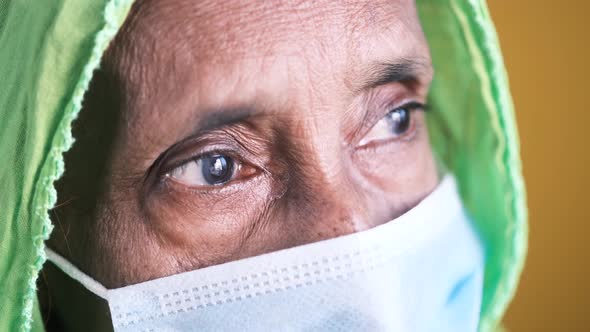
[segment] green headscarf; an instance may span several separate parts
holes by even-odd
[[[53,184],[64,171],[63,154],[74,142],[71,132],[71,125],[80,110],[83,96],[106,48],[122,24],[132,4],[133,0],[78,0],[20,1],[0,0],[0,185],[0,331],[43,330],[36,293],[36,282],[45,260],[44,243],[52,229],[49,211],[57,200]],[[458,178],[463,199],[485,243],[486,255],[485,284],[481,315],[480,331],[489,331],[497,327],[514,293],[526,253],[527,215],[519,152],[518,139],[507,80],[494,28],[484,0],[417,0],[420,18],[431,48],[436,73],[429,100],[435,110],[428,117],[431,140],[437,155]]]

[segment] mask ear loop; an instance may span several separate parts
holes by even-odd
[[[47,247],[45,247],[45,250],[48,260],[54,264],[66,274],[73,279],[79,282],[87,289],[91,292],[100,297],[108,301],[107,294],[109,290],[97,281],[80,270],[68,261],[63,257]]]

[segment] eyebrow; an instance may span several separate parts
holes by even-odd
[[[385,84],[399,82],[419,82],[421,77],[427,72],[430,67],[430,65],[425,62],[407,59],[401,59],[403,60],[388,62],[384,62],[373,64],[369,70],[370,77],[364,84],[361,89],[364,90],[370,89]]]
[[[369,79],[364,82],[360,90],[365,90],[389,83],[402,82],[418,82],[423,75],[427,72],[430,67],[426,62],[407,59],[402,59],[395,61],[374,63],[369,68]],[[198,125],[194,133],[200,133],[238,123],[247,119],[258,113],[255,107],[249,106],[240,106],[236,107],[216,108],[205,111],[198,123]]]
[[[196,132],[202,132],[226,126],[240,122],[250,117],[256,113],[255,108],[246,106],[244,107],[235,107],[217,108],[206,111],[204,113],[199,121]]]

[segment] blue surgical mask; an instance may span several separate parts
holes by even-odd
[[[448,175],[436,190],[415,207],[397,219],[368,230],[340,237],[145,282],[116,289],[107,289],[48,248],[48,259],[92,292],[108,301],[115,331],[393,331],[477,331],[483,282],[483,255],[480,243],[461,204],[454,179]]]

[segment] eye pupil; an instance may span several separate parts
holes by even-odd
[[[400,135],[407,131],[409,127],[410,123],[410,111],[404,108],[400,108],[393,111],[389,113],[388,118],[391,125],[391,129],[394,134]]]
[[[233,160],[227,156],[219,155],[214,155],[202,158],[202,174],[204,179],[211,185],[215,185],[224,183],[230,180],[232,176],[233,172]]]

